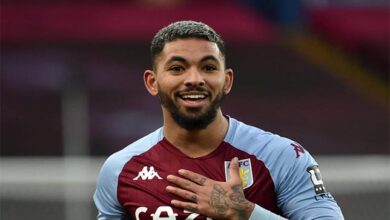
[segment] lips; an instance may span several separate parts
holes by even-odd
[[[206,101],[208,97],[208,94],[205,92],[183,92],[178,94],[179,99],[182,100],[182,104],[187,107],[191,107],[192,108],[197,107],[201,107]]]
[[[199,100],[204,99],[208,96],[204,94],[186,94],[184,95],[180,95],[180,98],[184,100]]]

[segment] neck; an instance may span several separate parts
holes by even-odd
[[[185,129],[179,126],[170,116],[168,112],[164,112],[164,134],[165,138],[177,148],[185,154],[190,157],[194,158],[204,156],[210,153],[216,149],[221,143],[223,141],[228,129],[229,124],[228,121],[222,113],[221,110],[219,110],[214,121],[209,124],[205,129],[197,130],[194,131]]]

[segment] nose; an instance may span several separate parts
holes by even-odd
[[[205,82],[202,73],[196,69],[191,69],[187,72],[186,77],[184,82],[185,86],[189,87],[193,87],[204,86],[205,84]]]

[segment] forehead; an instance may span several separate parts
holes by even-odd
[[[174,56],[179,56],[189,61],[197,61],[201,59],[206,56],[213,56],[218,59],[223,64],[223,57],[216,43],[201,39],[179,39],[174,41],[166,43],[160,57],[159,62],[164,63]]]

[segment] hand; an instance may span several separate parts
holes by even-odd
[[[229,170],[231,179],[226,182],[219,182],[205,177],[201,175],[188,170],[180,169],[178,172],[182,177],[171,175],[167,176],[168,181],[175,184],[177,186],[168,186],[166,190],[186,200],[186,201],[171,200],[171,204],[177,207],[215,219],[246,220],[250,217],[255,205],[246,199],[244,194],[241,180],[239,174],[238,158],[234,157],[231,161]]]

